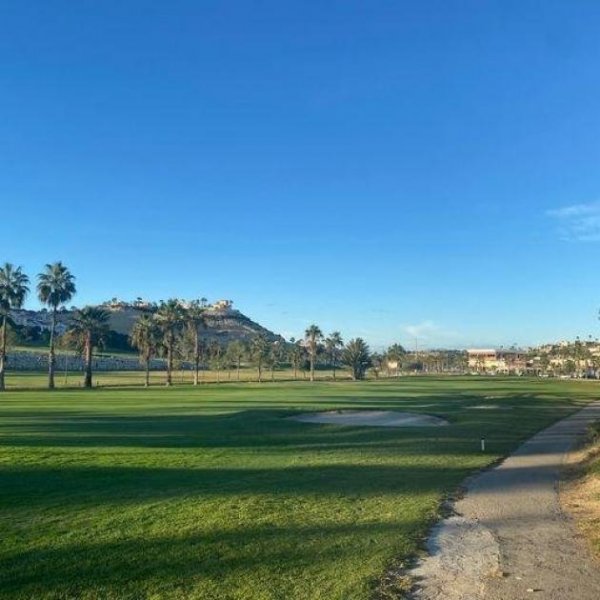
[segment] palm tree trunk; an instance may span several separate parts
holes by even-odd
[[[7,335],[7,318],[4,314],[2,321],[2,326],[0,346],[0,391],[5,391],[5,367],[6,357]]]
[[[336,367],[335,360],[334,358],[332,362],[333,370],[333,379],[335,382],[336,378]]]
[[[146,354],[145,363],[145,387],[149,387],[150,379],[150,356]]]
[[[260,364],[259,364],[257,368],[258,372],[258,382],[261,383],[262,381],[262,368]]]
[[[167,347],[167,367],[166,382],[166,386],[172,386],[172,378],[173,356],[173,339],[172,335],[169,335]]]
[[[89,389],[92,387],[92,345],[91,334],[88,333],[86,337],[85,346],[85,367],[84,388]]]
[[[54,373],[55,369],[55,340],[56,318],[57,310],[56,306],[53,306],[52,311],[50,334],[49,351],[48,376],[48,389],[55,389]]]
[[[314,355],[311,351],[310,360],[310,381],[313,382],[314,382]]]
[[[241,362],[238,358],[237,365],[237,380],[239,383],[240,379],[240,362]]]
[[[199,336],[197,326],[195,329],[195,338],[194,336],[195,343],[194,356],[195,364],[194,381],[192,385],[197,386],[199,382],[199,364],[200,360],[199,345]]]

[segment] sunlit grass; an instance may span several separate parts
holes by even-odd
[[[240,370],[239,379],[236,369],[224,369],[219,371],[212,369],[200,370],[199,375],[199,384],[218,383],[257,382],[257,372],[255,368],[249,367],[244,367]],[[94,383],[95,387],[120,386],[143,386],[145,376],[143,371],[94,371]],[[39,371],[9,372],[6,379],[8,389],[18,390],[23,389],[44,389],[47,385],[47,374]],[[289,368],[279,368],[272,372],[263,370],[262,379],[263,383],[268,383],[272,381],[308,381],[308,373],[303,371],[295,372]],[[56,387],[63,388],[74,388],[81,387],[83,382],[83,372],[57,370],[55,378]],[[191,385],[193,381],[193,372],[188,369],[174,369],[173,374],[173,385]],[[151,385],[160,386],[165,384],[165,371],[158,370],[149,372]],[[316,379],[323,381],[333,381],[332,370],[316,370]],[[350,380],[350,373],[345,369],[337,369],[336,378],[342,380]]]
[[[371,382],[241,384],[139,388],[8,392],[0,396],[0,591],[2,598],[97,598],[264,599],[368,599],[378,578],[392,564],[414,553],[437,512],[440,500],[470,472],[507,453],[532,433],[596,397],[598,386],[592,382],[481,378],[406,378],[402,380]],[[445,417],[452,424],[444,428],[395,429],[305,424],[286,419],[297,411],[364,407],[424,412]],[[107,383],[129,383],[141,374],[105,374]],[[480,453],[479,438],[487,437],[488,454]],[[21,380],[43,382],[43,375],[29,375]],[[507,408],[484,410],[475,407],[487,404]]]

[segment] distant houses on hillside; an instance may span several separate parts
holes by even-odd
[[[520,374],[524,373],[528,370],[527,351],[516,349],[467,349],[467,364],[470,371],[475,372],[495,373],[504,374]]]
[[[118,310],[124,310],[131,309],[143,311],[150,311],[155,310],[159,305],[155,302],[150,302],[139,297],[132,301],[127,301],[116,298],[110,300],[102,303],[101,306],[113,311]],[[233,310],[233,301],[222,299],[211,304],[205,303],[206,310],[225,312]],[[184,308],[190,308],[192,302],[180,299],[179,304]]]
[[[466,350],[468,370],[473,373],[498,374],[512,374],[521,375],[525,374],[546,376],[595,377],[600,376],[600,344],[596,341],[588,341],[584,342],[577,340],[573,342],[560,342],[553,344],[548,344],[526,350],[514,348],[506,349],[475,348]]]

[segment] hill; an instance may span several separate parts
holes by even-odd
[[[235,340],[247,341],[257,334],[262,334],[270,341],[283,341],[282,337],[257,323],[236,309],[232,308],[232,303],[220,301],[206,308],[205,316],[206,326],[203,337],[210,340],[215,339],[225,344]],[[155,305],[144,303],[136,303],[112,302],[100,305],[110,313],[110,329],[118,334],[128,335],[133,325],[141,314],[155,311]],[[29,328],[36,328],[42,331],[49,330],[51,314],[47,310],[43,309],[39,311],[25,310],[18,310],[12,311],[12,318],[17,325]],[[65,310],[59,312],[57,329],[60,333],[65,332],[73,310]]]

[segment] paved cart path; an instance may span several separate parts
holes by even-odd
[[[528,598],[551,600],[600,600],[600,566],[591,557],[577,534],[571,521],[560,509],[558,486],[560,471],[568,452],[590,423],[600,419],[600,402],[595,402],[579,412],[557,423],[530,439],[500,465],[473,478],[468,485],[465,496],[454,505],[455,514],[435,527],[428,541],[429,554],[412,572],[417,584],[412,598],[423,600],[518,600]]]

